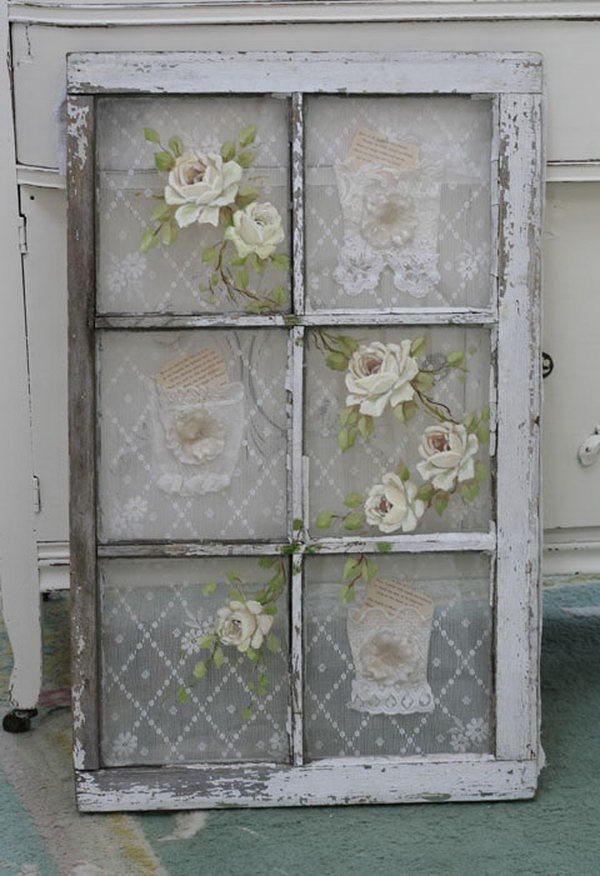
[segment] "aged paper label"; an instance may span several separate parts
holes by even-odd
[[[158,384],[168,388],[189,386],[193,385],[222,386],[229,383],[226,364],[222,356],[215,351],[206,349],[194,354],[178,358],[168,363],[155,375],[155,379]]]
[[[388,613],[397,613],[400,609],[409,607],[415,609],[424,617],[430,617],[433,612],[433,602],[428,596],[418,593],[411,589],[407,583],[396,579],[385,579],[375,577],[368,586],[364,607],[381,607]]]
[[[379,163],[383,165],[403,170],[413,167],[419,161],[419,145],[411,143],[393,142],[374,131],[360,126],[354,136],[347,157],[358,167],[368,163]]]

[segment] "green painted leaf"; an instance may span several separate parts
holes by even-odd
[[[340,601],[344,604],[348,604],[356,600],[355,586],[347,586],[340,589],[339,596]]]
[[[356,508],[361,506],[364,501],[363,497],[360,493],[356,492],[350,492],[344,499],[344,505],[350,508]]]
[[[405,422],[408,423],[413,419],[417,412],[418,407],[417,403],[411,400],[404,403],[404,414]]]
[[[325,529],[330,528],[332,524],[333,516],[332,512],[326,511],[321,511],[317,516],[315,523],[316,527],[321,529]]]
[[[345,562],[343,569],[343,578],[345,579],[355,577],[358,572],[360,568],[361,562],[361,557],[349,557]]]
[[[216,638],[216,634],[206,634],[201,636],[199,640],[199,644],[200,648],[205,649],[210,649],[213,645]]]
[[[418,357],[422,356],[425,351],[426,347],[426,337],[417,337],[412,343],[410,349],[410,355],[414,357]]]
[[[252,648],[248,648],[246,652],[245,652],[247,657],[253,662],[257,662],[259,659],[260,655],[258,651]]]
[[[159,239],[155,234],[154,229],[148,229],[144,234],[141,239],[140,246],[141,251],[145,253],[159,244]]]
[[[447,357],[447,363],[452,367],[459,367],[463,364],[464,360],[464,354],[461,352],[452,352]]]
[[[388,542],[378,542],[376,546],[377,552],[384,553],[390,552],[392,548],[392,544]]]
[[[161,221],[169,218],[172,212],[172,208],[170,205],[158,204],[152,213],[149,221]]]
[[[253,163],[254,159],[254,155],[248,151],[243,152],[239,153],[236,159],[237,163],[243,168],[247,168]]]
[[[250,708],[245,708],[242,713],[242,720],[247,721],[251,720],[254,714],[253,710]]]
[[[470,502],[474,500],[480,492],[480,488],[478,482],[468,482],[463,485],[462,489],[462,493],[466,501]]]
[[[241,130],[239,137],[239,143],[242,148],[246,147],[250,145],[254,142],[256,136],[257,130],[257,126],[253,125],[248,125]]]
[[[213,661],[216,667],[217,668],[221,668],[225,661],[225,656],[221,647],[217,647],[213,655]]]
[[[222,206],[219,211],[219,223],[221,226],[226,228],[231,226],[234,224],[233,219],[233,212],[229,206]]]
[[[445,494],[434,497],[434,505],[435,509],[439,516],[442,516],[448,505],[449,500],[448,495]]]
[[[486,466],[479,460],[475,462],[475,477],[478,482],[482,483],[486,481],[488,475]]]
[[[348,450],[354,446],[356,439],[356,433],[353,429],[343,428],[340,432],[338,436],[338,442],[340,449],[344,452]]]
[[[357,424],[360,416],[358,405],[345,407],[340,413],[339,418],[342,426],[355,425]]]
[[[285,271],[289,271],[289,259],[287,254],[283,253],[279,253],[271,256],[271,262],[272,266],[279,270]]]
[[[294,531],[302,530],[304,528],[304,524],[301,518],[294,518],[292,523],[292,527]]]
[[[485,422],[488,422],[490,418],[490,408],[491,407],[487,406],[481,411],[481,420]]]
[[[174,164],[176,162],[171,153],[164,151],[161,152],[155,153],[154,160],[155,158],[155,165],[158,170],[162,172],[170,171]]]
[[[393,409],[394,416],[402,423],[406,422],[404,411],[404,403],[398,403]]]
[[[267,615],[275,615],[278,613],[278,609],[276,605],[272,604],[267,606],[263,609],[263,613]]]
[[[463,422],[466,428],[467,432],[472,433],[477,429],[478,423],[478,417],[473,413],[469,413],[465,418]]]
[[[351,531],[360,529],[364,524],[364,514],[361,512],[353,512],[344,519],[343,526],[345,530]]]
[[[270,294],[270,298],[279,306],[284,305],[287,301],[287,293],[286,288],[280,285],[273,288]]]
[[[226,576],[230,583],[238,583],[242,581],[240,575],[236,572],[232,570],[231,570],[227,572],[226,571]]]
[[[216,582],[212,581],[206,583],[202,588],[202,593],[206,595],[212,595],[216,593],[218,586]]]
[[[486,443],[489,439],[490,435],[490,431],[489,427],[481,424],[477,430],[477,437],[480,443]]]
[[[185,688],[180,688],[178,691],[177,697],[179,702],[183,704],[187,702],[189,700],[189,696]]]
[[[273,633],[269,633],[267,637],[267,647],[272,653],[276,653],[280,651],[281,647],[280,642],[277,636]]]
[[[410,471],[405,463],[401,463],[397,468],[398,475],[403,482],[407,482],[410,478]]]
[[[245,290],[248,288],[249,282],[249,274],[247,270],[239,270],[241,271],[236,271],[235,276],[236,284],[241,288]]]
[[[363,578],[368,585],[371,582],[377,573],[378,569],[378,565],[367,557],[363,557]]]
[[[184,146],[183,142],[181,138],[177,136],[172,136],[167,144],[177,159],[179,157],[184,153]]]
[[[326,365],[331,369],[341,371],[346,370],[348,363],[348,357],[340,352],[333,352],[328,355],[325,361]]]
[[[235,157],[236,151],[236,147],[235,143],[231,140],[226,140],[221,147],[220,154],[224,161],[231,161]]]
[[[196,678],[201,679],[206,675],[207,671],[206,665],[203,661],[199,661],[201,662],[196,663],[193,669],[193,674]]]
[[[369,436],[373,433],[374,429],[373,418],[370,416],[364,416],[364,415],[359,418],[358,425],[358,430],[361,436],[365,440],[367,440]]]
[[[217,255],[215,247],[207,247],[202,254],[202,263],[206,265],[210,265],[215,263]]]
[[[276,557],[265,556],[260,558],[258,562],[259,567],[264,568],[271,568],[278,562],[278,558]]]
[[[431,499],[435,490],[435,489],[431,483],[427,483],[420,486],[417,492],[416,497],[418,499],[425,502],[429,502]]]
[[[229,595],[230,600],[239,601],[237,602],[245,603],[245,597],[241,590],[235,588],[231,588],[228,592],[228,597]]]
[[[413,386],[421,392],[427,392],[434,386],[434,376],[427,372],[420,371],[412,382]]]
[[[146,141],[158,144],[160,143],[160,138],[158,132],[154,129],[150,127],[144,127],[143,131],[144,135]]]
[[[165,245],[169,245],[174,242],[177,236],[177,225],[174,223],[168,222],[170,223],[166,223],[162,226],[161,235],[162,240]]]

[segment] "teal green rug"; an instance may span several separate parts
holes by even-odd
[[[69,680],[64,642],[68,620],[68,602],[64,595],[44,604],[45,652],[44,706],[32,732],[18,736],[3,733],[0,742],[0,874],[30,876],[117,874],[172,874],[176,876],[238,876],[270,874],[289,876],[360,874],[367,876],[521,876],[597,876],[600,872],[600,796],[596,790],[600,773],[600,580],[576,578],[559,582],[567,586],[546,589],[542,664],[543,740],[547,761],[536,800],[526,802],[265,810],[248,810],[136,815],[78,815],[75,810],[69,754],[69,712],[61,703]],[[4,630],[0,628],[0,697],[5,693],[11,658]]]

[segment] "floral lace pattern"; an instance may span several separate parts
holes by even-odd
[[[335,170],[344,222],[344,239],[334,277],[347,295],[353,297],[376,291],[381,273],[387,268],[392,271],[394,288],[417,298],[430,294],[439,281],[437,243],[441,177],[440,168],[432,165],[402,171],[373,164],[356,168],[349,162],[338,162]]]

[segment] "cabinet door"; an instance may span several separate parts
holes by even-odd
[[[127,808],[141,781],[145,807],[413,801],[441,793],[459,799],[531,796],[537,775],[537,654],[539,350],[537,325],[540,145],[539,60],[514,56],[189,55],[74,56],[69,61],[72,533],[75,580],[75,690],[78,708],[76,754],[81,808]]]

